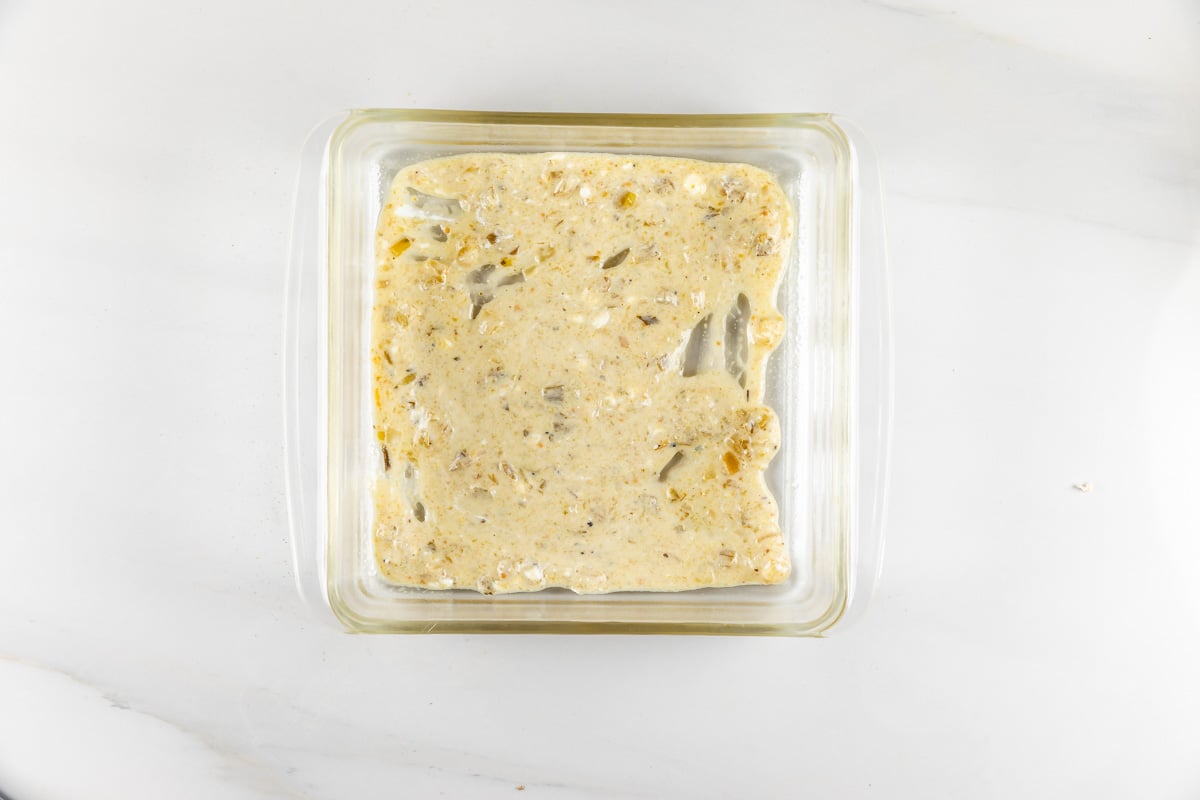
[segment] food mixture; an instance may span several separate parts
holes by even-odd
[[[781,582],[791,569],[775,506],[763,473],[779,446],[778,418],[763,402],[765,361],[785,330],[774,299],[791,239],[790,209],[782,189],[768,173],[747,165],[661,157],[560,153],[462,155],[418,163],[398,173],[379,221],[372,351],[380,477],[375,486],[375,553],[382,575],[396,584],[434,589],[464,588],[490,594],[563,587],[582,593],[640,590],[660,591]]]

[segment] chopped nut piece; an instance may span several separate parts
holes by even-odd
[[[682,461],[684,456],[683,452],[676,452],[672,457],[660,471],[658,475],[659,482],[665,482],[667,479],[671,471]]]
[[[617,267],[625,261],[629,254],[629,248],[627,247],[605,260],[602,269],[607,270]]]
[[[759,233],[754,240],[755,255],[760,257],[765,256],[772,255],[778,252],[778,244],[774,238],[765,233]]]

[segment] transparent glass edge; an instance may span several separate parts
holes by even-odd
[[[883,562],[894,396],[891,274],[888,262],[882,184],[877,156],[869,140],[853,122],[837,115],[832,120],[841,130],[851,150],[850,270],[853,282],[851,320],[852,387],[851,410],[852,496],[848,601],[836,628],[842,634],[864,617],[878,585]]]
[[[293,195],[293,212],[284,280],[283,352],[283,447],[285,502],[288,518],[289,542],[296,588],[307,610],[325,622],[332,622],[325,582],[325,555],[323,481],[325,416],[322,408],[324,368],[322,310],[322,260],[325,239],[323,207],[326,195],[324,178],[331,135],[346,118],[344,114],[326,119],[311,130],[302,148]]]
[[[879,429],[882,445],[861,459],[853,458],[851,530],[833,604],[824,616],[804,624],[780,623],[540,620],[383,620],[359,615],[353,598],[341,596],[344,590],[328,573],[324,537],[316,525],[325,515],[301,516],[305,495],[292,491],[304,466],[293,449],[288,457],[289,511],[292,517],[292,541],[298,587],[308,606],[321,606],[353,633],[515,633],[764,635],[822,637],[835,627],[840,632],[863,612],[876,582],[882,553],[882,519],[891,406],[890,347],[890,303],[877,168],[868,144],[853,124],[829,114],[668,115],[584,114],[446,111],[414,109],[361,109],[327,120],[310,135],[298,185],[290,279],[307,274],[319,284],[318,243],[314,243],[306,264],[298,262],[296,248],[303,213],[310,218],[328,198],[324,178],[328,155],[362,123],[381,120],[432,121],[525,125],[544,124],[612,126],[782,127],[805,126],[821,128],[849,154],[850,170],[847,180],[852,203],[848,249],[855,307],[851,323],[868,320],[862,309],[874,314],[884,346],[874,361],[856,353],[851,375],[852,397],[870,401],[852,405],[848,428],[854,430],[865,420],[869,406],[887,409]],[[285,412],[288,441],[299,441],[296,373],[302,368],[294,360],[298,319],[291,313],[297,292],[288,284],[288,325],[285,337]],[[863,285],[863,269],[869,279],[882,281],[884,303],[859,304],[855,296]],[[864,387],[858,386],[864,364],[879,373]],[[867,338],[855,329],[851,333],[860,346]],[[325,219],[309,221],[312,229],[329,224]],[[319,503],[321,495],[314,490],[313,499]],[[863,466],[875,468],[868,477]]]
[[[349,121],[388,120],[397,121],[448,122],[471,124],[597,126],[630,127],[699,127],[722,128],[755,127],[798,127],[830,123],[835,116],[826,112],[804,113],[690,114],[663,114],[483,111],[472,110],[359,108],[351,111]]]

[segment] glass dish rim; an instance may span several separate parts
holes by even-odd
[[[296,207],[285,309],[285,452],[289,519],[298,585],[309,604],[331,609],[347,628],[358,631],[395,632],[487,632],[670,633],[819,635],[860,615],[879,574],[891,414],[890,282],[882,242],[882,215],[874,157],[853,125],[829,113],[675,115],[451,111],[424,109],[360,109],[328,119],[312,133],[297,183]],[[847,254],[848,269],[864,250],[877,274],[879,288],[872,313],[878,338],[871,365],[878,384],[870,414],[877,430],[867,504],[869,536],[854,525],[846,531],[847,563],[840,573],[840,601],[819,620],[804,624],[707,621],[685,622],[516,619],[490,620],[476,618],[439,621],[359,618],[338,596],[338,588],[327,573],[315,591],[312,572],[323,572],[327,564],[308,564],[303,532],[307,512],[303,488],[302,465],[296,451],[299,436],[298,373],[297,253],[302,253],[313,222],[329,225],[329,212],[316,221],[311,201],[304,215],[305,200],[313,200],[314,153],[319,160],[318,177],[325,178],[330,156],[351,131],[372,120],[508,125],[545,125],[623,128],[755,128],[806,127],[820,129],[846,146],[852,175],[847,187],[852,200],[874,200],[870,208],[852,208],[847,224],[857,227],[865,216],[869,233],[867,245]],[[847,414],[847,428],[859,425],[857,401],[853,396]],[[851,382],[856,385],[861,356],[851,347]],[[851,463],[853,493],[863,488],[856,463]],[[857,286],[850,289],[851,304],[859,306]],[[848,240],[856,246],[860,231],[847,231]],[[851,336],[860,308],[847,321]],[[858,463],[856,448],[850,442],[849,458]],[[329,191],[319,179],[316,188]],[[861,518],[863,509],[850,516]],[[859,185],[865,175],[868,186]]]

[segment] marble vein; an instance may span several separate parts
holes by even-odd
[[[183,800],[217,790],[225,798],[306,800],[308,796],[280,782],[270,770],[225,747],[197,731],[130,704],[127,700],[66,670],[9,655],[0,655],[0,706],[11,713],[0,716],[0,774],[4,774],[4,787],[14,798],[68,796],[119,797],[123,780],[136,773],[147,786],[158,785],[178,790],[173,797]],[[55,766],[65,761],[74,767],[66,771]],[[37,726],[21,724],[21,720],[39,719]],[[105,783],[104,775],[111,774],[115,780]]]

